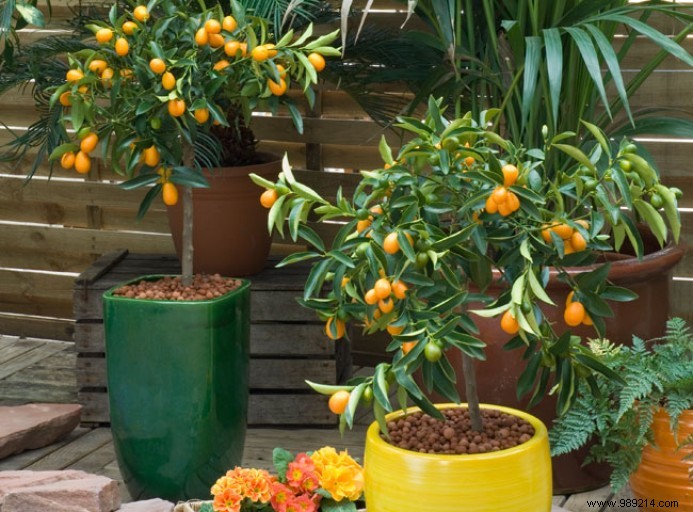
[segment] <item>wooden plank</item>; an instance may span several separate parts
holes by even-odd
[[[292,389],[308,393],[309,389],[304,380],[308,380],[330,384],[336,384],[337,376],[336,362],[332,359],[257,359],[251,358],[249,370],[250,379],[249,384],[250,389],[266,390],[273,389],[288,390]],[[77,381],[80,387],[106,387],[106,358],[90,357],[79,357],[76,363],[76,369]]]
[[[0,471],[7,470],[12,470],[25,469],[35,463],[70,444],[76,442],[91,430],[87,428],[78,427],[70,433],[64,438],[52,444],[42,448],[26,451],[22,453],[0,461]],[[55,468],[47,467],[46,469],[59,469]]]
[[[16,337],[4,336],[0,336],[0,365],[1,365],[34,349],[44,344],[44,342],[40,340],[28,339],[17,339]]]
[[[251,356],[257,355],[266,356],[327,356],[334,353],[334,348],[327,340],[320,325],[275,323],[251,324],[250,335],[250,344]],[[76,350],[81,353],[103,353],[105,349],[103,324],[79,322],[75,326],[75,340]]]
[[[329,410],[327,406],[327,397],[313,393],[307,394],[250,394],[249,399],[248,425],[335,425],[336,417]],[[79,395],[79,401],[83,405],[82,422],[104,424],[110,422],[108,410],[108,398],[105,392],[81,391]]]
[[[124,247],[134,251],[153,253],[174,253],[173,243],[170,234],[125,232],[52,226],[20,224],[0,224],[0,246],[4,247],[43,252],[51,252],[60,247],[62,253],[73,254],[87,253],[98,256],[104,253]],[[3,260],[4,253],[0,258],[0,265],[6,266]]]
[[[604,508],[602,512],[638,512],[640,508],[631,504],[638,503],[632,500],[633,496],[631,488],[627,483],[622,489],[611,497],[612,504]],[[620,501],[623,500],[630,500],[631,501]]]
[[[595,500],[602,501],[610,499],[613,493],[610,488],[607,486],[598,489],[578,494],[571,495],[563,505],[564,509],[574,512],[594,512],[595,508],[594,503]]]
[[[9,360],[0,367],[0,379],[4,379],[9,376],[40,361],[49,356],[63,350],[72,344],[64,342],[59,342],[47,342],[35,347],[31,350]]]
[[[327,406],[327,397],[313,393],[304,395],[294,394],[281,395],[265,394],[251,394],[249,398],[248,425],[336,425],[336,416],[330,412]]]
[[[93,451],[69,466],[65,469],[79,470],[95,474],[99,474],[104,467],[114,462],[116,458],[114,446],[112,441],[110,441],[105,444],[97,448]],[[110,433],[110,429],[99,429],[106,431]]]
[[[98,428],[88,432],[71,443],[65,445],[52,452],[46,456],[27,466],[26,469],[32,470],[63,469],[70,467],[97,449],[110,442],[112,440],[110,429]]]
[[[303,307],[297,302],[298,293],[291,291],[254,291],[251,295],[251,322],[266,322],[275,321],[298,322],[315,322],[316,317],[313,311]]]
[[[74,328],[74,320],[63,318],[50,318],[10,314],[5,312],[0,312],[0,332],[12,335],[42,338],[48,338],[58,340],[72,340]]]
[[[69,274],[51,274],[35,272],[26,272],[19,270],[0,269],[0,311],[63,318],[71,318],[72,302],[71,292],[74,276]]]

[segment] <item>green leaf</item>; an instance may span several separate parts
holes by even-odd
[[[304,240],[321,252],[325,252],[325,247],[324,243],[318,234],[314,230],[309,227],[305,225],[301,225],[298,229],[298,235]]]
[[[250,173],[252,174],[249,174],[250,179],[257,185],[266,189],[272,189],[275,187],[275,183],[272,182],[254,173]]]
[[[313,32],[313,25],[311,22],[306,28],[298,39],[294,43],[289,46],[291,47],[300,47],[312,36]]]
[[[675,57],[684,62],[689,66],[693,66],[693,57],[682,47],[655,29],[640,21],[631,17],[618,14],[610,14],[601,18],[624,24],[629,26],[641,34],[649,38],[659,46]]]
[[[347,425],[351,429],[353,426],[353,421],[355,413],[362,395],[365,389],[368,385],[367,382],[360,382],[350,393],[349,400],[344,415],[346,419]]]
[[[593,124],[583,120],[581,122],[590,132],[595,138],[599,144],[606,155],[610,157],[611,155],[610,147],[607,141],[606,137],[604,133],[600,128]]]
[[[536,98],[535,90],[537,85],[540,67],[542,62],[541,57],[542,39],[537,36],[527,36],[525,40],[524,79],[522,97],[522,119],[524,124],[529,117],[530,110],[533,108],[533,104]]]
[[[662,246],[666,238],[667,233],[666,226],[663,219],[657,210],[649,203],[640,199],[636,199],[633,203],[634,207],[649,227],[661,246]]]
[[[277,269],[288,265],[297,263],[303,261],[316,258],[322,256],[318,253],[309,251],[303,251],[305,252],[300,252],[289,254],[278,263],[276,265]]]
[[[576,354],[575,358],[578,362],[591,369],[603,375],[607,378],[625,385],[626,381],[616,372],[611,369],[592,356],[584,354]]]
[[[545,66],[547,70],[548,74],[552,117],[554,125],[558,125],[558,114],[563,75],[563,52],[562,43],[559,30],[556,27],[543,30],[546,55],[546,61]]]
[[[618,187],[626,206],[631,211],[633,207],[633,201],[631,193],[630,185],[622,169],[618,166],[611,167],[611,175],[614,181]]]
[[[628,95],[623,80],[618,57],[615,52],[611,43],[600,29],[590,24],[584,24],[585,29],[590,32],[596,43],[608,67],[619,97],[623,106],[632,125],[635,125],[632,115],[628,99]],[[607,154],[609,150],[602,146]]]
[[[328,385],[316,383],[308,380],[303,381],[312,389],[318,393],[329,396],[333,394],[337,391],[344,390],[351,392],[354,386],[344,385]]]
[[[392,407],[389,401],[388,392],[388,386],[385,373],[389,365],[380,362],[376,368],[374,374],[373,389],[375,401],[381,405],[385,411],[390,412],[392,411]]]
[[[380,140],[378,147],[380,155],[382,159],[385,163],[392,164],[394,161],[391,149],[387,143],[385,136],[383,135]]]
[[[655,189],[663,199],[664,203],[663,207],[675,241],[678,242],[680,234],[681,228],[680,215],[678,209],[677,200],[673,192],[667,187],[660,184],[655,185]]]
[[[517,398],[520,399],[528,393],[536,379],[537,373],[541,360],[541,352],[535,352],[528,362],[524,370],[518,379],[516,391]]]
[[[579,149],[573,146],[564,144],[552,144],[552,147],[554,147],[565,153],[582,165],[583,165],[589,169],[593,172],[596,172],[595,168],[593,164],[587,156]]]
[[[594,290],[598,289],[600,285],[606,281],[608,273],[610,269],[610,263],[606,263],[589,272],[582,272],[575,277],[576,282],[581,290]]]
[[[288,109],[293,123],[296,129],[297,133],[302,134],[304,130],[303,119],[300,111],[293,101],[287,101],[284,103]]]
[[[199,188],[209,188],[209,183],[203,175],[198,170],[183,166],[178,166],[173,168],[173,172],[170,177],[170,181],[181,185]]]
[[[281,481],[285,481],[287,469],[289,464],[294,461],[294,455],[287,450],[276,446],[273,450],[272,458],[274,467]]]
[[[345,255],[342,251],[332,250],[327,253],[327,256],[332,258],[336,260],[343,265],[349,268],[356,268],[354,263],[349,256]]]
[[[153,173],[151,174],[143,174],[119,184],[119,187],[125,190],[132,190],[138,188],[156,183],[160,177],[158,174]]]
[[[303,296],[305,300],[309,299],[314,293],[319,292],[325,280],[327,272],[331,269],[333,262],[331,259],[325,259],[314,265],[306,281],[304,292]]]
[[[609,115],[611,116],[608,99],[601,74],[600,63],[596,50],[590,38],[582,29],[575,27],[565,27],[566,32],[568,32],[575,42],[579,50],[586,68],[591,77],[593,82],[597,89],[604,107]]]
[[[638,298],[638,294],[626,288],[615,286],[607,286],[600,294],[601,298],[606,300],[610,300],[619,302],[623,302],[632,301]]]
[[[377,400],[373,400],[373,410],[374,416],[379,426],[381,433],[389,438],[386,419],[386,410]]]
[[[23,2],[17,2],[15,5],[15,9],[26,22],[32,25],[34,25],[40,28],[45,28],[45,22],[44,17],[41,11],[33,5]]]
[[[290,211],[288,220],[289,228],[291,239],[295,242],[297,241],[298,233],[298,228],[302,220],[304,208],[306,203],[305,199],[299,198],[294,198],[292,201],[292,205]]]
[[[283,228],[285,220],[283,213],[283,207],[289,195],[281,195],[272,206],[269,212],[267,221],[268,231],[271,233],[275,227],[283,238]]]
[[[437,252],[441,252],[451,248],[469,237],[472,230],[476,229],[477,225],[474,223],[470,223],[462,229],[458,231],[451,235],[439,240],[432,244],[432,249]]]
[[[528,278],[531,289],[536,298],[546,303],[551,305],[555,305],[555,304],[546,292],[533,271],[530,269],[528,273]]]

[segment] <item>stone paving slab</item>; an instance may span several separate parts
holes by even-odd
[[[0,472],[0,512],[43,512],[47,510],[61,512],[112,512],[119,509],[121,503],[118,482],[106,477],[90,474],[81,471],[68,470],[64,471],[10,471]]]
[[[28,449],[40,448],[51,444],[65,436],[77,427],[79,423],[82,406],[77,404],[28,404],[17,406],[0,406],[0,455],[0,459],[16,454]]]

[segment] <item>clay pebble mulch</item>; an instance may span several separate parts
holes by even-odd
[[[534,428],[526,420],[492,409],[482,409],[483,432],[474,432],[471,428],[468,410],[464,408],[443,409],[444,420],[439,420],[421,412],[414,413],[395,421],[388,421],[387,426],[390,439],[384,436],[384,440],[397,447],[422,453],[455,454],[467,454],[486,453],[511,448],[530,440],[534,434]]]
[[[241,286],[241,280],[223,277],[218,274],[211,275],[205,274],[195,274],[191,286],[183,286],[180,276],[166,276],[156,281],[142,280],[136,283],[122,286],[114,291],[114,295],[129,298],[156,300],[185,301],[191,301],[210,300],[221,296]]]

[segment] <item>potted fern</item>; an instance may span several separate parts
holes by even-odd
[[[610,482],[616,491],[629,482],[636,499],[633,504],[647,511],[693,508],[693,483],[689,478],[689,471],[693,465],[691,445],[684,446],[685,440],[693,434],[693,335],[685,322],[678,317],[668,321],[665,335],[660,338],[645,340],[634,337],[632,346],[614,345],[604,338],[590,341],[590,350],[598,360],[620,376],[625,383],[600,375],[595,377],[592,388],[585,382],[579,382],[575,403],[566,414],[558,418],[550,432],[553,453],[563,453],[583,447],[592,436],[598,441],[590,450],[592,459],[609,463],[614,468]]]

